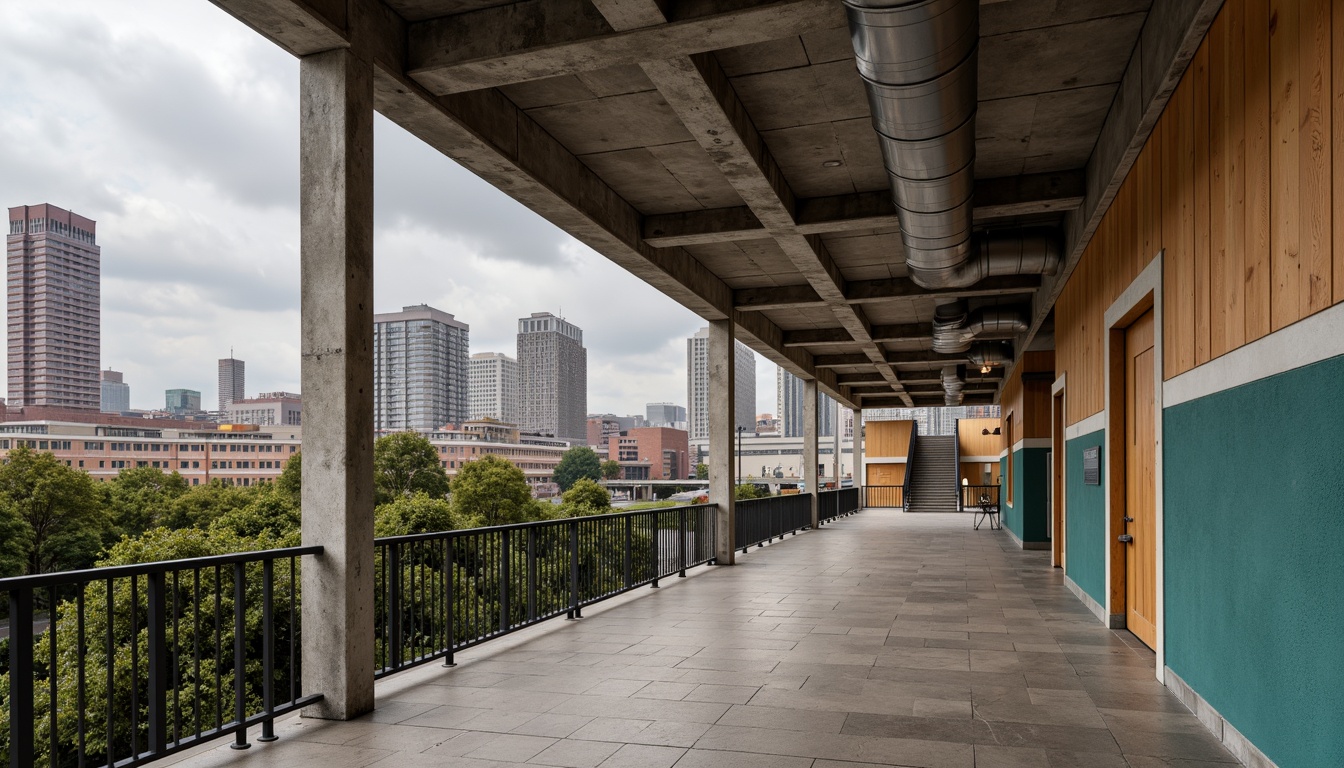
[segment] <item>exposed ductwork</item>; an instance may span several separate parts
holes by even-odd
[[[982,367],[995,367],[1009,365],[1013,359],[1011,344],[1004,342],[983,342],[972,346],[967,354],[967,358],[972,364]]]
[[[961,404],[963,397],[962,391],[964,386],[964,380],[957,365],[947,365],[942,368],[941,380],[945,395],[945,406],[957,406]]]
[[[979,0],[845,0],[858,69],[864,80],[902,230],[910,278],[925,288],[967,287],[991,275],[1035,273],[1054,274],[1061,258],[1056,240],[1039,232],[972,239]]]
[[[965,302],[956,301],[936,307],[933,325],[933,351],[941,353],[959,353],[968,351],[976,339],[989,336],[1010,337],[1027,331],[1029,327],[1028,312],[1020,307],[989,306],[983,307],[967,314]]]

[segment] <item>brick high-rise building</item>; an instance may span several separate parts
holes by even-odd
[[[245,398],[245,361],[233,358],[231,350],[231,357],[218,360],[218,409],[221,413],[225,412],[231,403]]]
[[[111,413],[120,413],[130,409],[129,385],[124,382],[124,376],[122,372],[107,369],[100,372],[100,411]]]
[[[687,340],[687,373],[688,377],[687,398],[687,418],[689,435],[692,440],[709,438],[709,328],[705,327]],[[754,432],[756,419],[756,388],[755,353],[741,341],[735,341],[735,394],[734,411],[736,425],[748,432]]]
[[[423,304],[404,307],[402,312],[375,314],[374,362],[375,429],[382,432],[441,429],[448,424],[459,425],[469,419],[469,326],[446,313]]]
[[[491,418],[517,426],[519,418],[519,383],[518,364],[515,359],[502,353],[487,352],[472,354],[470,360],[470,400],[469,415],[471,419]]]
[[[517,356],[519,371],[520,426],[524,431],[545,434],[583,444],[587,438],[587,360],[581,328],[549,313],[535,313],[518,321]]]
[[[100,364],[100,249],[96,242],[96,222],[50,204],[10,208],[7,242],[8,310],[8,406],[53,406],[97,410],[101,407]]]

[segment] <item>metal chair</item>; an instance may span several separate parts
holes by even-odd
[[[983,521],[988,519],[991,531],[1002,529],[999,514],[999,505],[996,499],[992,502],[989,494],[985,493],[980,495],[974,516],[973,529],[978,531]]]

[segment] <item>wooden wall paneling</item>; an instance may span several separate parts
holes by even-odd
[[[1244,300],[1245,314],[1244,341],[1250,342],[1265,336],[1270,330],[1270,145],[1269,0],[1245,0],[1244,34],[1245,90],[1246,193],[1245,202]]]
[[[866,421],[865,426],[865,454],[870,457],[879,458],[905,457],[907,453],[913,421]]]
[[[1174,346],[1177,357],[1177,375],[1194,368],[1195,356],[1194,262],[1195,258],[1195,162],[1194,79],[1188,71],[1177,90],[1176,97],[1177,136],[1174,154],[1168,161],[1178,167],[1177,203],[1179,214],[1177,234],[1179,241],[1177,264],[1178,287],[1174,293],[1179,299],[1175,308],[1177,337],[1173,346],[1168,340],[1164,352]],[[1173,309],[1168,301],[1167,310]]]
[[[1225,313],[1221,345],[1217,341],[1212,345],[1223,353],[1239,347],[1244,343],[1246,318],[1244,285],[1246,242],[1245,238],[1246,190],[1245,67],[1244,47],[1245,33],[1245,0],[1228,0],[1220,17],[1225,23],[1222,51],[1222,112],[1214,117],[1222,127],[1225,149],[1223,168],[1225,194],[1223,220],[1225,248],[1222,261],[1216,269],[1223,279],[1222,297],[1213,297]]]
[[[1344,10],[1339,10],[1332,14],[1332,49],[1331,53],[1332,69],[1331,91],[1332,95],[1332,121],[1331,126],[1332,144],[1333,192],[1332,200],[1333,258],[1333,300],[1337,303],[1344,302]]]
[[[999,419],[963,419],[958,422],[958,433],[959,455],[963,457],[972,456],[992,456],[997,458],[1004,448],[1003,441],[1002,426]],[[1000,435],[991,434],[995,428],[1000,429]],[[987,430],[991,431],[990,435],[983,435],[982,431]]]
[[[1300,247],[1300,177],[1298,57],[1299,33],[1299,0],[1272,0],[1270,38],[1271,119],[1270,128],[1271,150],[1270,162],[1271,182],[1270,212],[1271,216],[1271,295],[1270,299],[1271,329],[1277,331],[1299,319],[1300,271],[1299,267]]]
[[[1211,219],[1210,186],[1211,178],[1210,147],[1209,40],[1206,36],[1191,65],[1192,88],[1193,172],[1191,179],[1194,204],[1194,216],[1191,282],[1193,317],[1193,365],[1198,366],[1210,361],[1211,314],[1210,299],[1210,239]]]
[[[1230,8],[1227,4],[1211,26],[1207,43],[1209,51],[1209,141],[1209,201],[1208,294],[1210,298],[1209,313],[1209,358],[1215,358],[1228,351],[1226,329],[1228,318],[1226,282],[1227,243],[1226,216],[1228,212],[1230,147],[1226,120],[1228,91],[1226,59]]]
[[[1177,188],[1177,165],[1165,161],[1177,151],[1174,142],[1177,133],[1173,127],[1176,121],[1176,99],[1173,95],[1159,123],[1161,152],[1163,159],[1160,170],[1161,182],[1162,207],[1160,211],[1162,246],[1164,252],[1163,275],[1165,310],[1177,304],[1176,298],[1179,294],[1178,263],[1179,238],[1177,232],[1178,221]],[[1175,311],[1164,311],[1161,332],[1166,343],[1175,343],[1177,319]],[[1177,370],[1177,356],[1172,348],[1164,360],[1164,378],[1171,378]]]
[[[1331,108],[1331,0],[1301,0],[1298,55],[1299,137],[1300,272],[1298,318],[1304,318],[1333,304],[1331,278],[1332,269]]]

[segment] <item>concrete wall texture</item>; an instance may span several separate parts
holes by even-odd
[[[1344,364],[1341,356],[1165,409],[1166,664],[1279,766],[1344,766],[1344,661],[1344,514],[1340,513],[1344,492],[1344,410],[1340,409]]]

